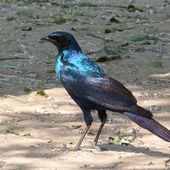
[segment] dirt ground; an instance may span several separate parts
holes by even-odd
[[[69,170],[73,169],[108,170],[114,169],[141,170],[166,170],[170,169],[170,144],[164,141],[147,131],[143,129],[123,116],[117,113],[108,113],[108,120],[99,140],[98,147],[92,149],[91,145],[100,123],[95,112],[93,114],[94,122],[79,151],[72,151],[80,137],[85,126],[82,113],[56,79],[54,69],[54,62],[57,51],[51,44],[41,42],[40,38],[56,30],[64,30],[74,34],[84,52],[95,60],[101,61],[97,63],[112,77],[118,80],[131,90],[137,99],[139,104],[153,112],[155,119],[165,126],[170,129],[170,10],[170,1],[166,0],[149,0],[135,1],[121,0],[109,1],[99,0],[89,1],[81,0],[73,1],[33,0],[0,0],[0,7],[0,109],[0,170]]]

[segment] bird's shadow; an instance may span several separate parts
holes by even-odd
[[[126,146],[124,146],[120,144],[98,144],[98,146],[100,149],[100,151],[110,151],[125,152],[138,153],[142,153],[146,155],[157,157],[170,157],[170,153],[166,153],[159,151],[155,149],[156,150],[153,150],[147,147],[138,147],[131,145],[133,144],[129,144]],[[168,147],[167,149],[169,149]]]

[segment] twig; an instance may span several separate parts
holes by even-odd
[[[101,48],[100,50],[94,51],[90,51],[85,54],[89,55],[99,53],[103,51]]]
[[[114,40],[112,39],[107,39],[96,35],[91,33],[88,33],[87,36],[90,36],[95,38],[100,39],[106,42],[113,42],[118,43]]]
[[[163,52],[162,49],[158,50],[153,49],[139,48],[131,48],[131,50],[136,50],[134,51],[142,52],[149,51],[163,54],[167,53],[168,52]]]
[[[97,35],[90,33],[88,33],[87,36],[89,36],[100,39],[105,41],[105,38],[97,36]]]
[[[125,9],[128,7],[124,5],[113,5],[108,3],[108,4],[103,3],[105,4],[96,4],[98,5],[94,4],[89,4],[89,6],[87,2],[87,4],[80,3],[77,3],[76,5],[82,7],[110,7],[121,8]],[[71,6],[73,6],[76,4],[64,4],[52,2],[51,4],[58,6],[64,7],[68,7],[67,8]]]
[[[24,58],[16,57],[12,57],[10,58],[0,58],[0,61],[10,60],[21,59],[30,59],[28,58]]]

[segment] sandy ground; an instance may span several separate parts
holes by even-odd
[[[137,170],[141,169],[156,170],[170,169],[170,144],[160,139],[149,132],[141,128],[123,116],[117,113],[108,113],[108,120],[106,125],[99,140],[98,148],[91,148],[91,145],[100,123],[95,112],[93,114],[94,122],[90,130],[83,143],[80,151],[72,151],[80,137],[85,126],[81,111],[55,79],[54,67],[53,64],[55,58],[56,50],[51,44],[41,42],[40,38],[55,30],[64,30],[73,33],[78,40],[84,52],[89,54],[92,58],[99,58],[104,56],[112,58],[115,54],[110,54],[105,47],[114,44],[121,46],[116,53],[116,57],[122,57],[118,60],[107,61],[99,63],[102,68],[111,76],[120,81],[131,90],[138,100],[139,104],[153,112],[155,119],[165,126],[170,129],[170,29],[170,2],[161,0],[140,1],[134,2],[133,5],[139,8],[135,13],[127,11],[128,1],[122,0],[109,1],[105,2],[102,0],[84,4],[85,1],[65,1],[58,4],[53,1],[46,3],[37,0],[31,4],[32,0],[21,1],[17,0],[12,2],[3,0],[0,3],[0,35],[1,39],[0,48],[0,142],[0,169],[5,170],[48,170],[83,169],[100,170],[120,169]],[[127,36],[138,33],[153,35],[161,39],[161,41],[148,40],[138,41],[129,41]],[[134,140],[129,141],[126,145],[121,141],[113,142],[108,138],[123,136],[130,136],[134,137],[132,131],[136,133]],[[106,34],[104,30],[113,28],[114,27],[121,27],[122,31],[118,31]],[[36,94],[40,90],[44,90],[47,96],[40,96]],[[120,23],[110,22],[111,17],[115,17]],[[65,18],[63,23],[61,23],[61,19]],[[142,13],[139,9],[143,9]]]

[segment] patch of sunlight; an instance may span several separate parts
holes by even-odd
[[[170,73],[163,73],[159,74],[152,74],[148,77],[155,78],[162,78],[163,77],[170,78]]]

